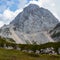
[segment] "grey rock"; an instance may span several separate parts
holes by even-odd
[[[15,43],[28,44],[32,44],[32,41],[34,41],[38,44],[41,44],[49,42],[53,42],[53,40],[49,35],[47,32],[51,29],[54,28],[59,21],[58,20],[50,11],[44,8],[40,7],[39,6],[34,4],[30,4],[29,6],[25,7],[23,11],[17,15],[13,21],[8,25],[1,28],[0,36],[2,36],[12,38],[17,42]],[[6,30],[8,27],[8,31]]]
[[[60,23],[58,23],[50,32],[51,37],[55,40],[54,41],[58,42],[59,41],[60,43]]]

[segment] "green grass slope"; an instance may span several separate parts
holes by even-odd
[[[35,57],[32,55],[28,53],[26,53],[16,50],[11,50],[1,49],[0,47],[0,60],[60,60],[60,56],[58,55],[40,55]]]

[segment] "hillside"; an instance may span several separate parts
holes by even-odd
[[[0,37],[0,48],[3,47],[5,47],[9,45],[10,44],[14,44],[16,42],[14,40],[10,38],[6,38]]]
[[[15,50],[12,50],[0,49],[0,60],[49,60],[47,59],[51,60],[55,59],[53,60],[60,60],[60,55],[44,55],[34,56],[30,54],[19,51]]]

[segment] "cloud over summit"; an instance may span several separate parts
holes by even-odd
[[[38,6],[43,7],[49,10],[59,19],[60,19],[59,17],[60,15],[58,9],[60,9],[58,6],[57,8],[58,5],[56,1],[57,0],[1,0],[0,3],[0,26],[4,24],[7,24],[14,19],[16,15],[22,11],[25,6],[31,4],[29,3],[40,5]],[[60,2],[59,0],[58,2]]]

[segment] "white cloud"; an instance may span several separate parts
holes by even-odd
[[[30,3],[27,4],[36,4],[40,6],[41,7],[46,3],[50,2],[48,1],[50,0],[41,0],[35,1],[37,0],[31,0]]]
[[[0,14],[0,17],[1,21],[5,22],[6,25],[9,21],[10,23],[10,21],[12,18],[14,13],[8,9],[6,9],[3,14]]]
[[[27,0],[19,0],[18,8],[20,9],[24,8],[27,3]]]
[[[12,6],[12,5],[16,3],[12,0],[8,1],[10,0],[1,0],[0,3],[1,3],[0,6],[0,12],[4,12],[7,8]]]
[[[11,22],[18,14],[19,13],[23,10],[21,9],[19,9],[14,12],[9,10],[10,9],[6,9],[3,14],[0,14],[0,21],[4,23],[0,23],[3,25],[4,24],[9,24],[9,22]]]
[[[55,7],[55,3],[52,3],[51,6],[54,7]]]
[[[0,26],[1,28],[4,24],[4,22],[0,21]]]
[[[27,6],[32,3],[32,4],[36,4],[40,6],[41,7],[43,7],[49,10],[59,19],[60,19],[58,16],[55,2],[53,1],[55,0],[42,0],[34,1],[36,0],[31,0],[30,3],[28,3],[26,6],[27,1],[28,0],[19,0],[18,8],[20,9],[18,9],[14,12],[9,9],[8,8],[7,10],[5,5],[3,9],[2,7],[4,6],[0,6],[1,9],[0,10],[1,12],[3,10],[4,11],[3,14],[0,14],[0,26],[4,25],[2,24],[7,24],[15,18],[17,14],[23,10],[22,8],[25,8],[23,7]],[[9,6],[15,3],[13,1],[11,2],[8,1],[7,3],[7,7],[9,4]],[[5,0],[3,0],[3,1],[4,1]]]
[[[23,10],[22,8],[24,7],[27,2],[27,0],[23,0],[23,3],[22,0],[19,0],[19,3],[21,4],[17,4],[19,9],[15,10],[17,11],[12,11],[8,8],[10,7],[6,8],[8,7],[6,6],[10,6],[14,4],[13,0],[10,1],[6,0],[7,1],[1,0],[4,2],[6,2],[6,5],[1,5],[0,8],[0,12],[2,12],[4,13],[0,14],[0,27],[5,24],[9,24],[18,14],[19,13]],[[4,11],[5,12],[3,12],[3,11]]]

